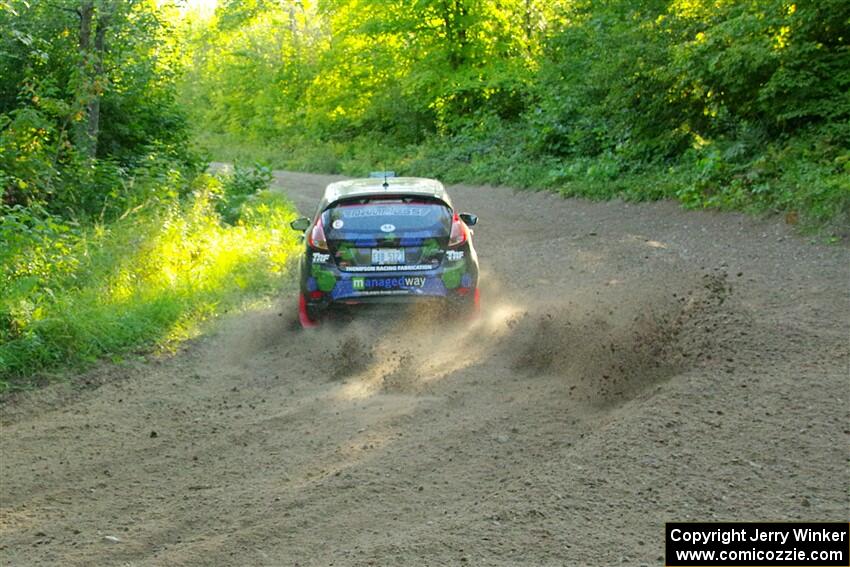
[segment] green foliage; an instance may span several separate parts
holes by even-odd
[[[59,0],[50,3],[9,0],[0,11],[0,89],[0,198],[7,204],[42,204],[52,211],[70,217],[116,215],[150,197],[133,180],[139,170],[179,170],[188,178],[202,165],[187,149],[188,130],[184,116],[176,102],[176,78],[182,68],[174,36],[163,8],[142,0]]]
[[[216,131],[254,140],[302,138],[345,141],[366,131],[404,143],[414,143],[435,132],[451,130],[456,117],[486,104],[502,116],[517,116],[522,110],[522,98],[533,71],[535,54],[557,3],[534,0],[485,1],[477,0],[420,0],[413,2],[327,0],[320,2],[225,2],[206,26],[193,20],[185,32],[195,50],[192,69],[185,82],[184,99],[192,101],[197,119]]]
[[[223,183],[225,194],[230,197],[243,196],[252,196],[263,190],[267,189],[273,178],[271,169],[258,163],[250,167],[245,167],[238,163],[234,165],[233,172],[225,175],[223,179]]]
[[[237,163],[232,172],[226,173],[222,176],[222,190],[217,196],[216,208],[223,220],[229,224],[236,224],[246,208],[245,204],[252,200],[256,199],[260,192],[267,189],[273,178],[271,171],[268,167],[257,164],[251,167],[245,167]]]
[[[281,227],[293,216],[289,204],[264,191],[270,178],[269,170],[240,168],[223,182],[198,173],[207,166],[189,147],[187,120],[177,100],[177,81],[185,69],[184,48],[172,25],[178,13],[170,4],[143,0],[57,0],[50,2],[0,1],[0,154],[0,389],[19,386],[28,377],[51,369],[160,346],[190,335],[198,322],[244,300],[248,294],[275,289],[295,242]]]
[[[280,166],[335,173],[359,174],[380,167],[455,181],[478,181],[554,189],[566,195],[636,198],[679,198],[688,206],[798,212],[812,223],[844,222],[847,205],[841,148],[850,147],[850,6],[842,0],[719,2],[712,0],[583,0],[564,2],[465,0],[398,2],[389,1],[233,2],[222,3],[210,23],[194,22],[189,41],[198,52],[183,93],[192,99],[202,138],[219,157],[263,158]]]
[[[703,151],[693,152],[683,162],[689,175],[675,195],[689,207],[715,207],[731,209],[749,209],[803,213],[807,224],[832,225],[837,228],[850,226],[850,168],[846,167],[850,153],[827,132],[815,129],[807,131],[792,139],[762,144],[756,149],[747,148],[742,141],[718,143]]]
[[[203,175],[192,184],[192,194],[187,200],[173,200],[168,206],[140,210],[114,222],[85,228],[70,224],[42,210],[5,206],[0,222],[0,286],[5,290],[0,300],[0,389],[20,386],[22,379],[42,371],[66,365],[84,365],[106,355],[116,356],[170,343],[194,334],[198,323],[222,310],[239,305],[249,293],[276,291],[289,259],[297,250],[294,234],[284,228],[295,215],[291,205],[279,196],[264,192],[241,204],[238,222],[225,225],[216,210],[216,201],[223,191],[219,180]]]

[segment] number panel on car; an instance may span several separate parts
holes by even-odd
[[[405,262],[405,250],[396,248],[372,248],[372,265],[403,265]]]

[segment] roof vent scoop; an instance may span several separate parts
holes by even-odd
[[[389,188],[388,178],[395,177],[395,171],[375,171],[370,173],[370,178],[383,178],[384,182],[382,185],[385,190]]]

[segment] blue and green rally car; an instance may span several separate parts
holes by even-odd
[[[299,305],[299,321],[304,328],[315,327],[330,309],[359,304],[422,301],[438,301],[457,313],[476,314],[480,307],[478,258],[473,245],[471,228],[478,220],[474,214],[456,212],[443,185],[432,178],[394,177],[382,173],[369,178],[341,181],[328,185],[313,219],[301,218],[290,223],[294,230],[303,231],[306,250],[301,262]]]

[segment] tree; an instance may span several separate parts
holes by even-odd
[[[179,69],[174,40],[159,7],[147,0],[54,0],[48,3],[13,0],[0,5],[0,27],[13,33],[0,36],[0,166],[0,180],[4,200],[9,203],[48,202],[58,206],[83,209],[101,207],[105,198],[100,183],[115,185],[115,176],[103,174],[110,167],[129,167],[155,147],[164,148],[173,156],[188,156],[184,146],[188,131],[175,100],[175,79]]]

